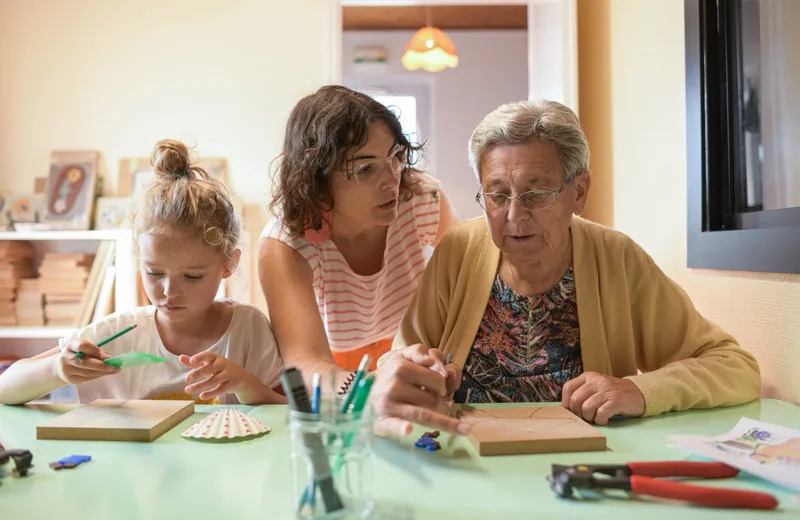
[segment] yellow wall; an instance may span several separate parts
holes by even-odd
[[[322,3],[318,0],[140,0],[0,1],[0,191],[32,192],[34,176],[46,176],[52,149],[97,149],[103,152],[108,174],[104,194],[115,194],[119,157],[147,157],[156,141],[162,138],[182,138],[189,144],[197,143],[198,154],[228,158],[233,191],[247,203],[247,225],[257,236],[265,221],[269,187],[268,164],[280,148],[286,116],[294,103],[322,83]],[[264,300],[257,283],[253,283],[253,301],[261,306]]]
[[[735,335],[745,347],[758,357],[764,378],[763,395],[800,403],[800,293],[800,276],[686,269],[686,162],[684,41],[683,0],[644,1],[638,0],[579,0],[580,106],[595,161],[590,205],[585,216],[627,233],[650,253],[663,270],[687,290],[701,313]]]

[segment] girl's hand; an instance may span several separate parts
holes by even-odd
[[[104,364],[103,360],[110,358],[109,354],[88,341],[75,339],[63,346],[60,353],[57,366],[57,372],[60,379],[69,384],[79,384],[105,376],[117,373],[121,370],[112,365]],[[76,357],[77,352],[82,352],[85,356],[81,358]]]
[[[235,393],[246,392],[252,384],[255,377],[247,370],[226,358],[215,353],[206,351],[193,356],[181,355],[178,360],[184,365],[193,369],[185,375],[185,392],[190,395],[199,393],[199,399],[206,400],[228,393]]]

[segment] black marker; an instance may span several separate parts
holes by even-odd
[[[310,453],[316,483],[319,487],[327,512],[338,511],[344,507],[340,498],[334,486],[330,468],[320,434],[303,433],[303,440]],[[295,368],[287,368],[281,376],[281,382],[285,393],[288,399],[290,408],[300,413],[312,414],[311,403],[300,371]]]

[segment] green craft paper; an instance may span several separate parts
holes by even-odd
[[[142,352],[130,352],[114,357],[105,360],[104,363],[112,365],[118,368],[125,368],[156,363],[161,363],[166,361],[165,358]]]

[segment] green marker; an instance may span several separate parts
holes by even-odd
[[[351,407],[346,413],[352,414],[357,413],[362,413],[368,400],[371,389],[375,379],[374,375],[370,375],[360,381],[358,387],[352,390],[356,394]],[[344,462],[344,455],[340,452],[332,468],[332,472],[335,476],[341,468]],[[343,437],[343,446],[345,449],[351,446],[355,432],[348,432]],[[359,421],[363,418],[359,417]]]
[[[363,379],[369,368],[371,361],[371,357],[369,354],[365,354],[362,359],[353,380],[350,392],[348,394],[342,407],[342,413],[348,413],[348,410],[351,406],[355,398],[356,390]]]
[[[139,325],[134,324],[100,341],[97,345],[97,347],[101,347],[134,329]],[[77,352],[75,357],[78,359],[85,357],[85,353],[81,352]]]

